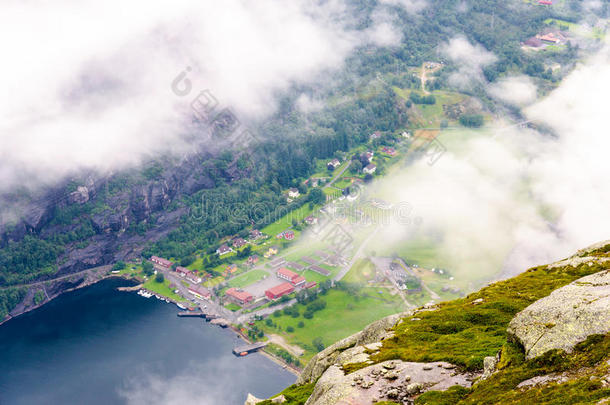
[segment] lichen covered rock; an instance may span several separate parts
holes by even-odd
[[[445,362],[424,363],[408,362],[397,360],[392,360],[368,366],[348,375],[337,365],[330,366],[319,379],[306,405],[359,404],[368,404],[380,401],[410,401],[417,395],[430,390],[442,391],[457,385],[470,388],[473,380],[479,375],[472,373],[459,373],[452,371],[453,365]]]
[[[606,270],[579,279],[565,286],[554,291],[548,296],[535,302],[517,314],[509,324],[508,333],[515,340],[522,344],[525,350],[526,358],[533,358],[543,354],[549,350],[560,349],[570,353],[576,344],[583,341],[589,336],[595,334],[604,334],[610,332],[610,270]]]

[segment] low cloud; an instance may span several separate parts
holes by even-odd
[[[393,224],[384,228],[378,237],[387,247],[387,241],[394,240],[394,251],[416,240],[424,240],[434,246],[439,267],[446,264],[460,282],[473,282],[514,275],[531,266],[560,259],[587,245],[610,238],[610,217],[607,212],[610,202],[610,183],[607,178],[610,168],[607,152],[610,148],[610,139],[607,135],[609,120],[605,100],[610,89],[610,51],[606,48],[570,74],[556,90],[524,111],[527,118],[551,128],[553,135],[503,122],[497,122],[483,131],[445,131],[440,139],[448,150],[432,167],[423,159],[396,174],[381,179],[372,186],[379,194],[393,203],[408,202],[422,221],[420,226]]]
[[[495,62],[498,58],[491,52],[487,51],[484,47],[479,44],[472,44],[468,39],[463,36],[456,36],[447,43],[441,46],[440,52],[458,65],[458,70],[450,75],[449,80],[452,85],[458,88],[463,89],[470,88],[473,84],[484,80],[482,69],[486,66]]]
[[[147,4],[145,13],[140,5],[113,0],[102,3],[86,0],[77,3],[61,0],[52,4],[35,0],[30,2],[8,1],[0,5],[0,23],[8,34],[0,38],[4,59],[0,83],[5,95],[0,102],[0,192],[16,185],[33,185],[52,182],[75,171],[89,168],[104,172],[137,164],[150,156],[187,153],[192,150],[192,137],[197,130],[187,125],[193,118],[190,104],[200,91],[209,89],[221,108],[230,106],[243,122],[264,117],[275,110],[275,96],[295,83],[312,81],[326,71],[340,69],[346,57],[359,45],[391,45],[397,38],[387,21],[364,31],[351,30],[352,23],[345,1],[315,2],[300,0],[288,3],[277,0],[205,2],[190,0]],[[180,97],[171,91],[171,82],[183,71],[192,91]]]
[[[489,86],[488,93],[492,96],[502,101],[513,105],[522,107],[532,103],[537,97],[537,88],[533,81],[529,76],[520,75],[518,76],[512,76],[500,79]]]

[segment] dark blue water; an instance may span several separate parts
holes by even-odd
[[[232,347],[241,341],[234,332],[213,326],[198,318],[177,318],[177,307],[152,298],[143,298],[134,293],[117,292],[114,288],[125,283],[117,280],[107,280],[87,288],[63,295],[43,307],[8,322],[0,327],[0,404],[105,404],[200,404],[204,405],[243,404],[248,392],[263,398],[278,392],[295,381],[295,377],[262,355],[256,354],[237,359],[231,352]]]

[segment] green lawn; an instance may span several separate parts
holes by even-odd
[[[229,287],[241,288],[245,287],[256,282],[264,278],[269,274],[265,271],[260,269],[256,269],[247,272],[232,279],[228,283]]]
[[[256,323],[267,333],[279,333],[291,344],[295,344],[301,347],[306,351],[303,357],[303,363],[317,352],[312,343],[316,337],[320,337],[325,345],[329,345],[360,330],[368,324],[385,316],[405,310],[401,301],[396,296],[386,302],[370,293],[365,297],[356,298],[341,290],[335,289],[329,291],[326,295],[320,297],[327,302],[326,308],[315,313],[313,319],[305,319],[302,315],[305,310],[304,305],[298,304],[300,315],[297,319],[286,315],[278,317],[271,316],[270,319],[279,327],[268,327],[263,320]],[[290,333],[285,331],[288,326],[294,327],[294,332]],[[297,326],[301,320],[304,324],[303,329]]]
[[[365,259],[359,259],[354,265],[345,276],[342,280],[343,281],[351,283],[367,284],[368,280],[375,278],[375,266],[369,260]]]
[[[240,310],[241,308],[240,306],[234,303],[229,303],[225,305],[225,308],[229,309],[229,310],[234,312]]]
[[[309,216],[313,212],[313,208],[309,208],[309,204],[307,203],[302,206],[288,213],[276,221],[267,226],[260,231],[274,238],[279,233],[288,229],[292,226],[292,220],[294,219],[298,222],[302,221],[305,217]]]
[[[143,288],[147,290],[155,293],[158,295],[166,297],[179,302],[185,302],[184,298],[177,294],[173,292],[173,291],[169,286],[170,282],[166,279],[163,283],[159,283],[156,281],[154,276],[151,276],[148,281],[143,284]]]

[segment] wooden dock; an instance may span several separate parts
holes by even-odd
[[[182,312],[178,312],[177,316],[180,317],[196,317],[203,318],[207,321],[210,321],[215,319],[220,318],[218,314],[209,313],[201,311],[180,311]]]
[[[205,314],[201,311],[182,311],[177,314],[178,317],[199,317],[204,318],[205,316]]]
[[[240,346],[238,346],[233,349],[233,353],[237,356],[242,356],[259,350],[267,345],[267,342],[256,342],[256,343]]]

